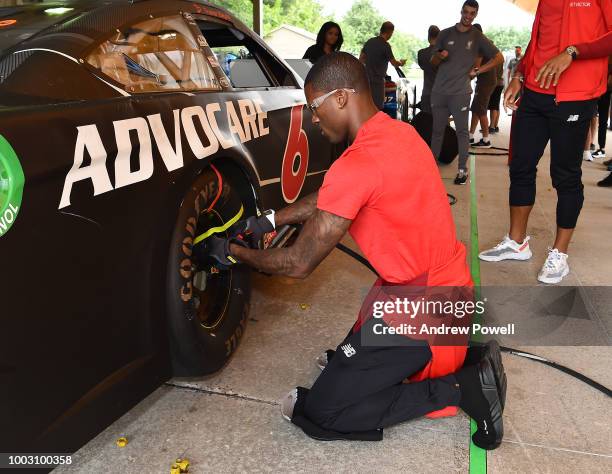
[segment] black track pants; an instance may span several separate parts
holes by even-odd
[[[510,185],[509,200],[511,206],[529,206],[535,203],[537,165],[549,140],[551,145],[551,155],[550,170],[553,186],[556,190],[558,198],[556,215],[558,227],[570,229],[575,227],[584,200],[581,169],[584,146],[591,119],[595,113],[596,100],[555,103],[555,96],[537,93],[525,88],[512,131],[512,159],[510,167]]]
[[[347,433],[360,432],[386,427],[397,423],[419,417],[447,406],[457,406],[461,397],[453,375],[406,384],[402,383],[404,379],[421,370],[431,359],[431,351],[426,343],[417,342],[413,345],[406,346],[404,336],[384,336],[388,342],[393,337],[401,338],[404,346],[382,347],[362,346],[360,331],[351,334],[337,347],[336,352],[307,395],[303,413],[313,422],[324,429]],[[370,325],[379,320],[371,320],[364,324],[363,330],[370,330]]]

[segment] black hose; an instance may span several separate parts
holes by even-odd
[[[362,256],[355,252],[351,249],[340,243],[336,243],[336,248],[340,250],[350,256],[361,263],[369,269],[379,277],[380,276],[374,268],[369,262],[369,261]]]
[[[500,348],[502,352],[506,352],[513,355],[536,361],[549,366],[565,373],[585,383],[608,396],[608,397],[612,397],[612,390],[604,386],[584,375],[572,369],[531,353],[502,346]]]
[[[612,397],[612,390],[584,375],[574,370],[567,367],[531,353],[512,348],[502,346],[500,348],[502,352],[506,352],[512,355],[532,360],[541,363],[565,373],[585,383],[593,388],[610,397]],[[340,243],[335,246],[337,248],[361,263],[378,276],[379,275],[369,262],[369,261],[362,256]]]

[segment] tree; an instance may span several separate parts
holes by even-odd
[[[407,66],[409,66],[413,63],[417,62],[417,51],[427,46],[427,42],[409,34],[399,31],[395,31],[390,41],[394,55],[396,59],[407,59]]]
[[[343,50],[347,51],[356,55],[360,53],[364,43],[370,38],[379,34],[380,28],[385,19],[373,5],[370,0],[357,0],[343,18],[340,24],[342,28],[345,41]],[[416,55],[418,50],[426,46],[426,42],[420,40],[414,36],[400,31],[396,29],[390,41],[394,55],[396,59],[407,59],[408,64],[416,61]]]
[[[519,29],[512,27],[493,27],[486,30],[485,34],[495,45],[500,51],[505,51],[514,50],[515,46],[520,45],[525,49],[530,40],[531,32],[530,28]]]
[[[323,23],[329,19],[322,14],[322,6],[318,0],[264,0],[264,10],[263,14],[264,24],[264,33],[268,33],[282,24],[286,24],[302,28],[316,34]],[[248,26],[252,28],[252,17],[253,5],[251,0],[213,0],[213,2],[227,9],[236,16]]]
[[[372,5],[370,0],[357,0],[345,15],[340,23],[345,41],[342,49],[353,54],[358,55],[366,41],[372,37],[378,35],[381,26],[384,20],[376,8]]]

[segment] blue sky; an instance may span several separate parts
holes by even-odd
[[[458,21],[462,0],[371,0],[373,4],[385,18],[393,21],[398,30],[421,37],[426,35],[427,28],[432,24],[436,24],[442,29],[454,24]],[[531,27],[534,17],[509,2],[505,0],[480,0],[479,14],[476,21],[481,23],[486,32],[486,27],[499,26]],[[324,5],[324,13],[333,13],[338,20],[352,6],[353,0],[333,0],[320,2]]]

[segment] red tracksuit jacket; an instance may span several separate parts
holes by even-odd
[[[569,46],[574,44],[580,50],[579,45],[592,43],[607,35],[612,40],[608,34],[612,29],[612,0],[564,0],[564,7],[559,48],[559,54]],[[607,91],[608,60],[607,53],[605,57],[593,59],[578,59],[562,74],[556,89],[556,102],[587,100],[598,98]],[[531,39],[524,57],[519,66],[520,70],[526,78],[533,63],[533,58],[538,36],[538,31],[541,15],[541,3],[540,1],[533,26]]]

